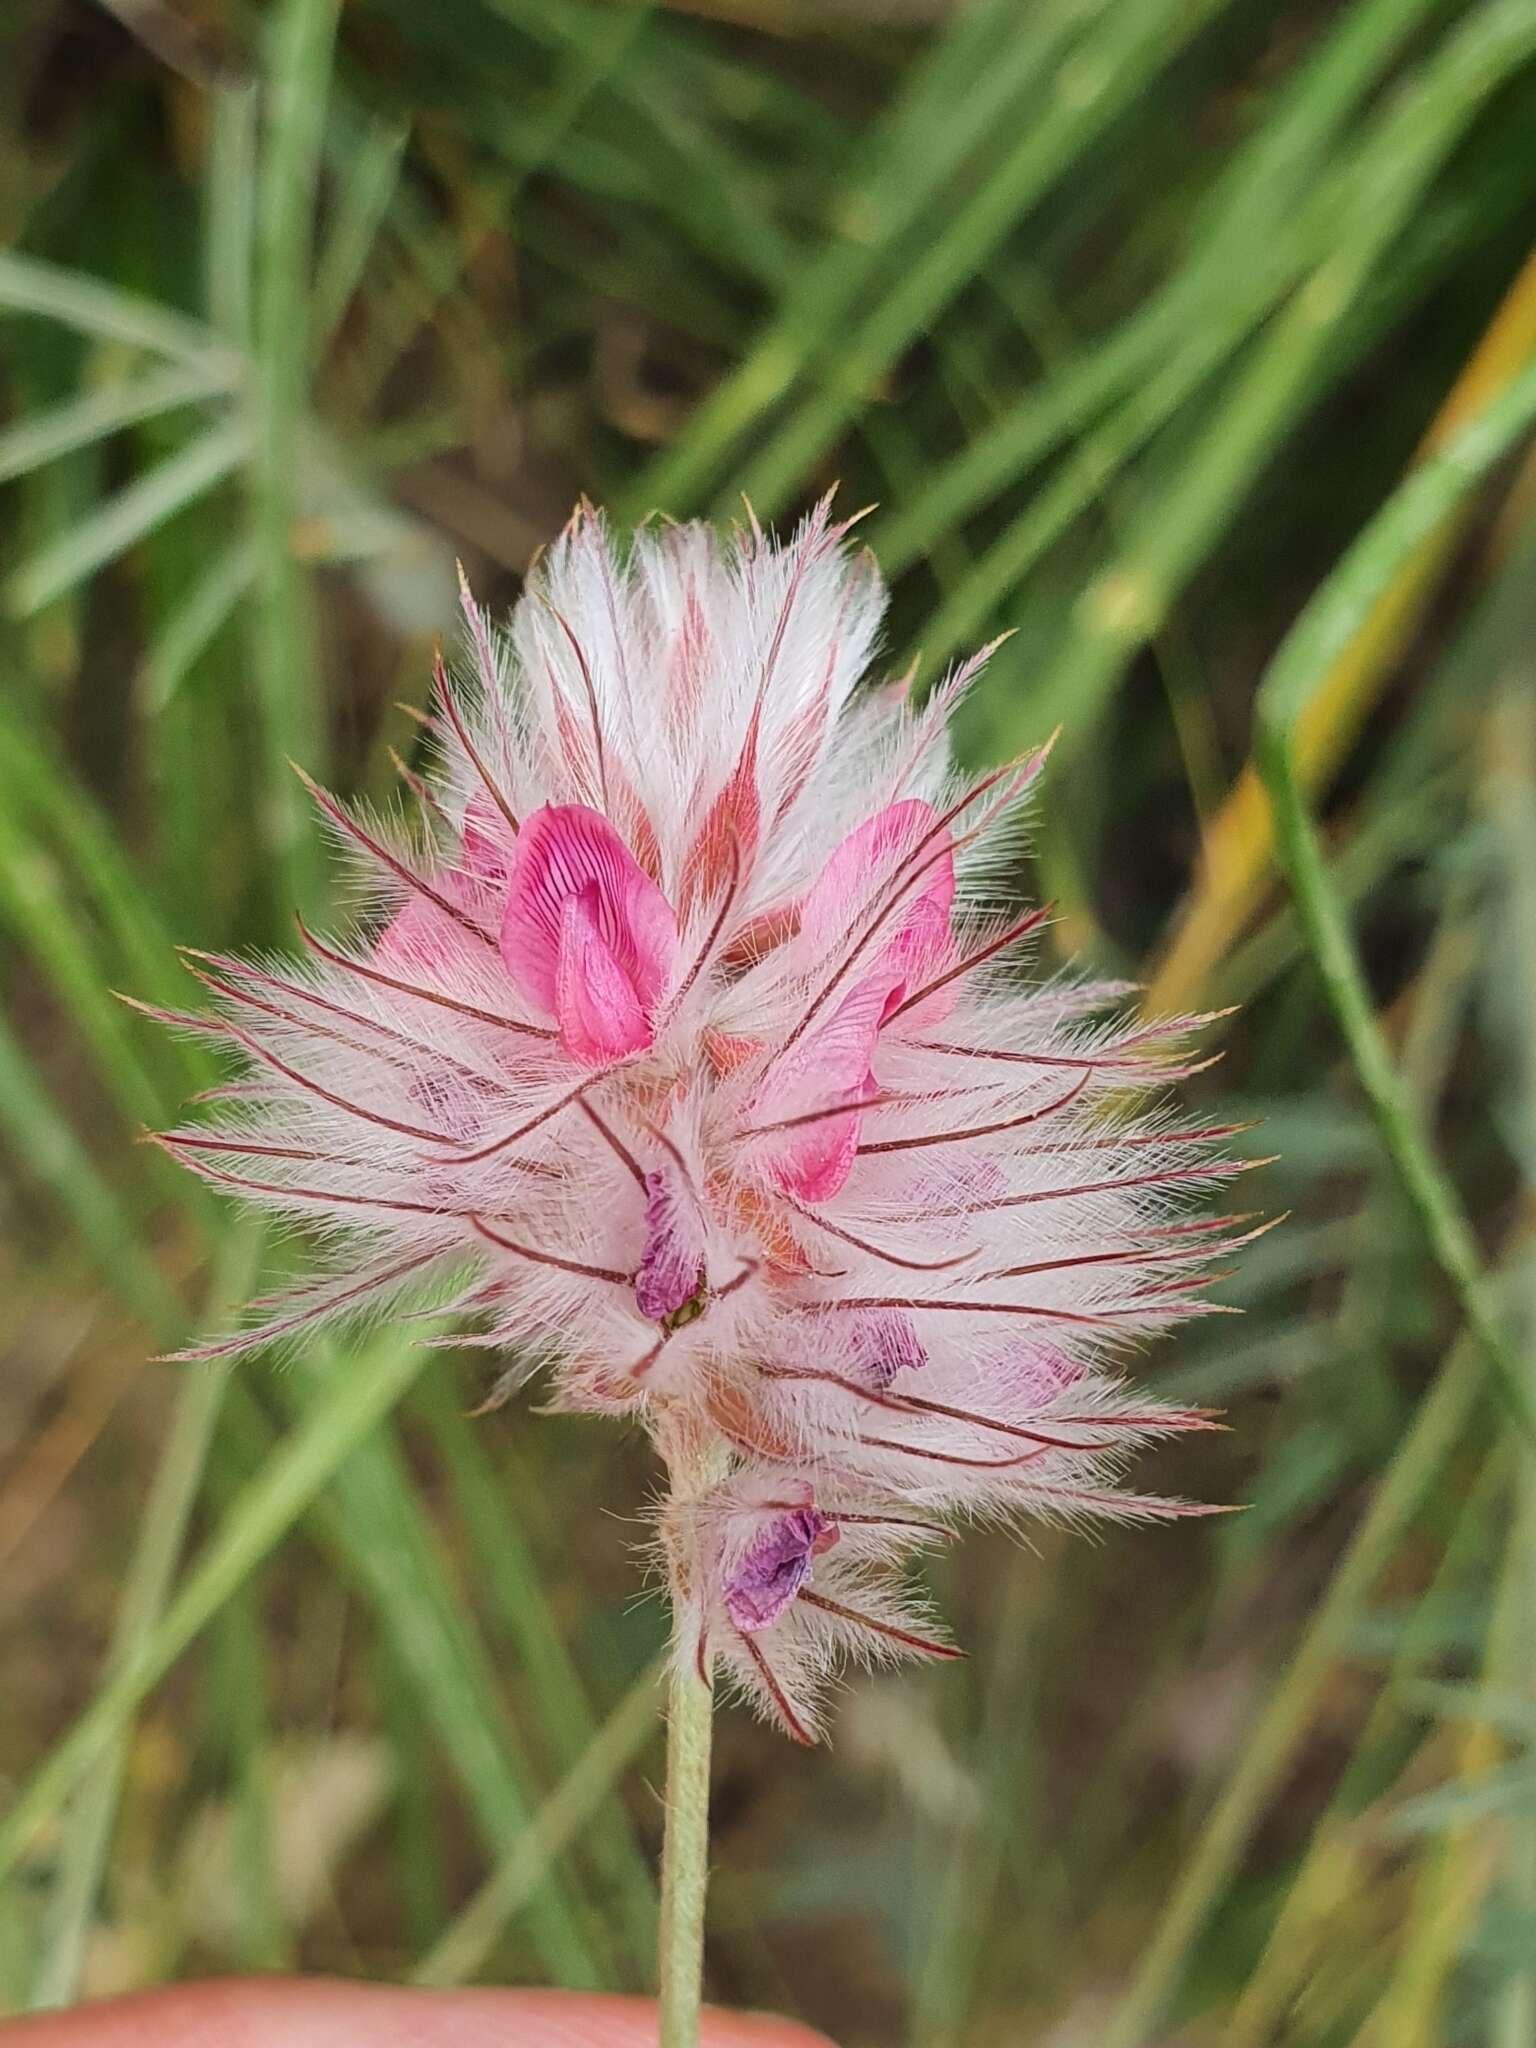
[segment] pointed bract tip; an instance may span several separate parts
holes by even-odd
[[[1239,1245],[1246,1246],[1256,1241],[1289,1220],[1294,1212],[1284,1211],[1269,1217],[1261,1217],[1253,1223],[1253,1227],[1243,1232],[1241,1236],[1228,1242],[1233,1246]],[[1250,1217],[1225,1219],[1228,1223],[1237,1224],[1251,1221]]]
[[[482,1418],[507,1405],[510,1399],[510,1390],[493,1389],[483,1400],[468,1410],[460,1411],[463,1419],[473,1420]],[[439,1340],[431,1339],[417,1340],[416,1348],[434,1349],[441,1348]]]
[[[1201,1059],[1190,1063],[1180,1069],[1180,1078],[1189,1078],[1207,1071],[1226,1060],[1225,1050],[1218,1050]]]
[[[1003,630],[959,662],[957,674],[973,678],[990,660],[992,656],[1018,634],[1019,628],[1008,628]]]

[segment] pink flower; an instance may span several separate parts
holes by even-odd
[[[605,817],[583,805],[546,805],[522,824],[507,870],[498,944],[508,975],[520,994],[557,1025],[562,1046],[576,1062],[594,1066],[645,1050],[654,1043],[654,1012],[675,967],[679,929],[672,909]]]
[[[215,1011],[174,1021],[234,1044],[245,1069],[215,1117],[162,1140],[186,1164],[251,1201],[312,1222],[333,1251],[332,1268],[199,1357],[291,1338],[357,1313],[439,1316],[443,1341],[504,1353],[503,1392],[544,1371],[560,1405],[617,1413],[716,1445],[721,1485],[668,1520],[682,1653],[722,1669],[792,1734],[815,1734],[836,1660],[953,1654],[901,1588],[901,1558],[963,1516],[1160,1517],[1198,1511],[1123,1489],[1123,1467],[1139,1444],[1210,1418],[1133,1392],[1115,1367],[1134,1342],[1202,1310],[1201,1269],[1243,1240],[1242,1225],[1189,1215],[1188,1198],[1236,1171],[1218,1152],[1225,1131],[1126,1106],[1189,1070],[1177,1046],[1199,1018],[1150,1025],[1097,1021],[1116,991],[1020,981],[1017,959],[1045,913],[1002,918],[985,905],[999,837],[1041,768],[1041,751],[968,783],[949,766],[945,721],[981,661],[966,664],[921,707],[858,689],[883,610],[879,580],[822,504],[788,544],[696,526],[645,528],[622,554],[584,508],[542,561],[500,644],[465,594],[469,675],[439,684],[423,829],[366,819],[319,790],[315,799],[375,884],[377,913],[341,940],[307,934],[300,962],[203,961]]]

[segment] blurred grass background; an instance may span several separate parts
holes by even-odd
[[[599,1425],[508,1411],[466,1421],[484,1382],[395,1336],[222,1376],[143,1360],[292,1258],[132,1139],[210,1077],[199,1055],[120,1009],[108,990],[184,1002],[173,943],[282,942],[292,902],[324,911],[326,865],[285,758],[382,797],[415,753],[434,637],[451,630],[454,556],[498,608],[582,490],[622,515],[793,515],[836,478],[894,584],[888,663],[930,677],[956,652],[1012,628],[956,739],[978,761],[1064,729],[1020,888],[1061,905],[1050,944],[1176,1008],[1241,1003],[1195,1113],[1263,1119],[1240,1143],[1277,1161],[1241,1191],[1293,1218],[1246,1257],[1223,1318],[1147,1360],[1159,1389],[1226,1407],[1232,1435],[1160,1454],[1148,1480],[1249,1511],[1166,1533],[967,1539],[935,1571],[972,1662],[851,1692],[830,1753],[805,1758],[735,1714],[722,1727],[709,1969],[715,1997],[800,2012],[850,2048],[1138,2048],[1138,2043],[1517,2048],[1536,2040],[1536,1490],[1530,1466],[1536,1159],[1536,384],[1536,7],[1523,0],[526,0],[10,0],[0,24],[0,1111],[5,1239],[0,1255],[0,1994],[12,2010],[225,1966],[644,1986],[655,1924],[658,1607],[635,1602],[634,1517],[652,1478],[642,1446]],[[1499,435],[1442,488],[1432,458],[1502,403]],[[1288,766],[1320,815],[1271,825]]]

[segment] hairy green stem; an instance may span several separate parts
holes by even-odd
[[[705,1906],[708,1875],[709,1786],[713,1712],[713,1691],[692,1667],[674,1666],[670,1685],[658,1972],[660,2007],[659,2048],[696,2048],[701,2010]]]
[[[705,1908],[708,1879],[710,1766],[714,1699],[706,1664],[688,1652],[688,1619],[699,1566],[693,1506],[723,1474],[729,1457],[718,1438],[701,1437],[690,1421],[680,1420],[661,1432],[661,1446],[669,1470],[670,1496],[664,1522],[674,1620],[674,1657],[670,1682],[658,1962],[659,2048],[697,2048],[702,2000]]]

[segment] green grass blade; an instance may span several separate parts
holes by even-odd
[[[203,1630],[231,1593],[275,1547],[351,1456],[385,1418],[423,1368],[428,1354],[408,1344],[389,1339],[366,1347],[356,1355],[228,1508],[153,1629],[148,1632],[131,1661],[115,1670],[21,1788],[0,1823],[0,1879],[10,1874],[40,1825],[52,1817],[127,1724],[141,1702]]]
[[[1024,23],[1008,0],[987,0],[959,12],[867,140],[849,187],[834,207],[840,231],[790,288],[780,312],[755,342],[746,359],[701,404],[682,433],[645,472],[628,505],[635,517],[655,507],[676,511],[695,504],[747,437],[790,392],[809,366],[840,346],[848,320],[872,286],[892,247],[914,228],[970,152],[981,144],[1011,97],[1033,88],[1086,26],[1083,8],[1042,6]]]
[[[427,1952],[449,1917],[436,1803],[435,1761],[429,1736],[419,1712],[410,1677],[389,1637],[381,1633],[373,1668],[373,1691],[384,1730],[396,1758],[394,1808],[394,1865],[411,1956],[418,1958]]]
[[[1155,2028],[1189,1950],[1304,1726],[1305,1716],[1356,1603],[1368,1590],[1403,1519],[1465,1420],[1487,1356],[1521,1426],[1532,1427],[1536,1403],[1498,1324],[1456,1199],[1436,1167],[1388,1056],[1293,770],[1290,738],[1313,685],[1413,547],[1536,421],[1536,372],[1534,366],[1441,454],[1425,464],[1398,490],[1306,611],[1272,663],[1259,704],[1261,770],[1276,811],[1281,856],[1313,957],[1386,1142],[1432,1249],[1456,1287],[1477,1345],[1464,1342],[1424,1401],[1290,1666],[1186,1864],[1105,2038],[1105,2048],[1140,2048]]]
[[[1329,360],[1342,365],[1337,343],[1369,283],[1423,196],[1423,190],[1483,101],[1536,47],[1536,20],[1521,0],[1488,11],[1451,43],[1384,129],[1379,174],[1359,181],[1350,213],[1334,222],[1328,253],[1265,337],[1167,484],[1142,488],[1148,512],[1127,532],[1120,556],[1082,593],[1065,646],[1028,701],[1029,717],[1043,729],[1065,722],[1069,745],[1087,740],[1102,701],[1132,655],[1163,622],[1170,603],[1220,536],[1241,498],[1313,399],[1317,378]],[[941,607],[929,630],[936,654],[965,642],[1010,577],[997,581],[997,562],[982,557],[972,584]]]
[[[1376,517],[1293,628],[1271,666],[1258,699],[1256,759],[1274,811],[1279,857],[1310,952],[1388,1151],[1433,1254],[1456,1290],[1470,1326],[1476,1332],[1513,1415],[1536,1442],[1536,1394],[1492,1308],[1475,1241],[1458,1196],[1438,1167],[1421,1123],[1392,1063],[1338,896],[1324,861],[1294,757],[1294,732],[1317,679],[1412,552],[1504,453],[1536,425],[1536,363],[1443,452],[1417,469]]]
[[[861,410],[874,386],[907,347],[934,325],[952,299],[994,255],[1003,238],[1053,189],[1117,118],[1223,6],[1226,0],[1146,0],[1133,10],[1112,10],[1074,52],[1066,71],[1067,83],[1023,129],[1013,146],[975,191],[953,210],[942,233],[926,239],[861,319],[857,317],[809,394],[740,475],[737,488],[767,517],[778,512],[843,426]],[[735,488],[716,501],[720,511],[737,501]],[[1075,91],[1071,80],[1091,80],[1091,90]]]
[[[1129,1984],[1100,2036],[1100,2048],[1145,2048],[1160,2035],[1160,2021],[1182,1973],[1189,1951],[1235,1869],[1267,1802],[1293,1759],[1321,1691],[1401,1533],[1452,1452],[1473,1411],[1484,1376],[1472,1346],[1464,1341],[1450,1357],[1382,1474],[1368,1508],[1246,1742],[1240,1759],[1177,1873],[1151,1939],[1137,1963]]]
[[[1486,800],[1506,877],[1507,905],[1505,924],[1511,991],[1503,992],[1514,1023],[1506,1033],[1512,1058],[1519,1123],[1516,1143],[1527,1191],[1536,1186],[1536,948],[1536,709],[1523,656],[1512,656],[1491,718]],[[1523,1700],[1531,1695],[1536,1666],[1529,1623],[1536,1592],[1536,1475],[1529,1460],[1520,1461],[1507,1571],[1504,1625],[1497,1640],[1499,1676]],[[1489,2048],[1519,2048],[1536,2036],[1536,1958],[1526,1952],[1498,1991]],[[1506,1884],[1513,1910],[1526,1917],[1536,1912],[1536,1823],[1528,1813],[1505,1817],[1509,1848]],[[1528,1378],[1536,1357],[1536,1260],[1528,1243],[1516,1276],[1516,1307],[1520,1349]]]
[[[409,130],[401,124],[371,123],[354,142],[338,175],[334,218],[316,262],[309,317],[311,359],[318,359],[341,321],[357,289],[399,181]]]
[[[248,349],[251,340],[258,94],[251,85],[237,84],[216,87],[212,96],[203,244],[205,302],[212,325],[243,351]]]
[[[318,657],[309,585],[293,548],[309,356],[309,266],[326,100],[339,0],[283,0],[270,20],[269,121],[257,195],[254,407],[258,426],[251,477],[250,532],[257,562],[255,599],[250,611],[253,667],[264,742],[262,819],[274,868],[273,887],[287,907],[313,908],[321,892],[317,838],[308,805],[287,763],[296,760],[317,776],[325,774]]]
[[[150,719],[164,715],[188,677],[255,583],[257,557],[249,538],[241,538],[215,555],[162,625],[147,654],[142,673],[141,708]]]
[[[61,1021],[77,1030],[94,1058],[99,1073],[132,1129],[156,1121],[165,1100],[165,1089],[155,1078],[155,1068],[144,1056],[127,1010],[113,997],[102,976],[100,960],[81,929],[65,871],[49,851],[28,840],[15,807],[0,808],[0,920],[32,954],[56,993]]]
[[[524,177],[560,139],[579,146],[561,148],[556,161],[578,184],[581,159],[592,155],[589,135],[566,136],[567,124],[599,86],[610,88],[630,144],[622,160],[631,184],[638,179],[699,253],[772,289],[783,283],[790,254],[753,170],[719,147],[707,124],[697,118],[671,64],[643,61],[639,47],[650,24],[651,6],[599,17],[584,7],[549,6],[544,0],[485,0],[490,10],[560,55],[566,66],[547,103],[529,122],[509,117],[504,103],[487,137],[506,151]]]
[[[1536,24],[1522,0],[1485,12],[1439,54],[1382,127],[1368,170],[1350,189],[1348,210],[1331,207],[1325,254],[1207,419],[1196,447],[1183,451],[1171,478],[1142,481],[1146,513],[1129,527],[1118,556],[1082,593],[1064,649],[1028,697],[1028,717],[1043,729],[1065,722],[1067,745],[1087,741],[1098,707],[1129,659],[1162,622],[1176,593],[1220,536],[1243,494],[1309,405],[1318,376],[1331,361],[1342,368],[1337,340],[1393,242],[1422,200],[1423,191],[1477,109],[1536,46]],[[980,558],[973,573],[928,623],[926,645],[936,661],[971,638],[1025,571],[1102,486],[1092,448]],[[1178,357],[1131,400],[1116,437],[1125,455],[1193,391],[1195,380]],[[1201,373],[1211,342],[1198,336],[1187,357]]]
[[[58,1109],[26,1051],[0,1013],[0,1128],[24,1177],[44,1184],[122,1301],[150,1328],[173,1325],[178,1314],[177,1299],[154,1263],[139,1234],[136,1219],[103,1178]]]
[[[0,1897],[0,2014],[9,2017],[23,2008],[27,1994],[28,1977],[32,1961],[32,1925],[31,1902],[19,1887],[13,1887],[9,1896]]]
[[[369,1437],[336,1472],[332,1530],[370,1594],[375,1611],[440,1738],[470,1801],[483,1838],[494,1856],[525,1829],[534,1805],[531,1774],[519,1737],[498,1695],[494,1671],[478,1635],[448,1580],[437,1543],[389,1434],[379,1431]],[[532,1929],[546,1964],[564,1985],[596,1989],[606,1976],[562,1887],[542,1889],[532,1907]],[[315,1368],[278,1383],[297,1416],[311,1415],[355,1368],[325,1350],[324,1379]]]
[[[14,570],[6,591],[11,609],[21,617],[30,616],[72,589],[215,486],[243,462],[252,444],[249,424],[237,417],[215,424],[109,500]]]
[[[90,276],[11,251],[0,251],[0,310],[42,317],[95,337],[186,362],[210,373],[233,374],[238,366],[216,334],[181,315]]]
[[[463,1984],[485,1966],[513,1918],[528,1907],[553,1866],[614,1791],[617,1781],[654,1735],[660,1724],[660,1684],[666,1661],[659,1658],[634,1684],[571,1763],[570,1768],[495,1869],[412,1974],[412,1981],[429,1987]]]
[[[575,1769],[598,1728],[587,1689],[548,1600],[528,1541],[472,1422],[458,1411],[451,1380],[445,1373],[424,1384],[422,1402],[455,1493],[486,1592],[536,1700],[549,1752],[567,1769]],[[655,1878],[622,1811],[600,1817],[592,1836],[593,1868],[603,1880],[633,1973],[649,1973],[657,1932]]]
[[[243,1970],[280,1970],[294,1966],[293,1942],[285,1920],[275,1865],[271,1731],[267,1708],[267,1679],[260,1607],[253,1580],[246,1580],[226,1600],[212,1624],[209,1680],[210,1714],[233,1781],[233,1824],[237,1959]]]
[[[7,482],[61,456],[104,439],[126,428],[228,391],[233,383],[228,373],[217,366],[175,364],[137,376],[123,378],[29,417],[0,433],[0,482]]]
[[[131,1729],[127,1722],[85,1776],[71,1802],[63,1824],[54,1890],[41,1932],[42,1950],[29,2003],[34,2010],[70,2005],[79,1995],[82,1968],[120,1797]],[[161,1612],[198,1485],[224,1387],[219,1374],[195,1371],[181,1392],[166,1449],[146,1504],[142,1535],[126,1579],[107,1670],[128,1668]]]
[[[127,850],[112,833],[91,795],[76,781],[48,743],[0,698],[0,801],[13,819],[26,818],[40,847],[53,848],[69,866],[71,883],[99,918],[107,944],[95,958],[98,980],[144,999],[175,1003],[183,1000],[187,989],[183,971],[155,904],[131,864]],[[176,1070],[186,1088],[205,1085],[217,1070],[207,1051],[184,1039],[170,1040]]]
[[[226,1386],[225,1374],[214,1368],[191,1368],[182,1381],[168,1438],[145,1502],[140,1531],[126,1569],[107,1662],[107,1672],[131,1668],[162,1615],[199,1490]],[[35,2009],[63,2006],[79,1996],[80,1972],[109,1848],[126,1761],[128,1731],[126,1726],[91,1770],[72,1803],[64,1827],[55,1889],[43,1930],[43,1949],[29,2001]],[[213,1291],[219,1301],[242,1297],[249,1290],[257,1235],[247,1228],[230,1238]]]
[[[1179,381],[1186,396],[1213,365],[1235,350],[1305,262],[1314,231],[1296,232],[1295,208],[1314,196],[1341,124],[1433,1],[1374,0],[1350,9],[1313,59],[1295,78],[1252,141],[1239,152],[1188,235],[1188,256],[1154,298],[1037,384],[929,476],[922,492],[896,505],[870,528],[870,542],[888,576],[896,574],[1105,406],[1134,392],[1145,377],[1161,376],[1170,355],[1186,365]],[[1340,173],[1354,176],[1359,148]],[[1002,575],[993,581],[993,600],[1008,583]],[[1165,413],[1145,418],[1148,433]]]

